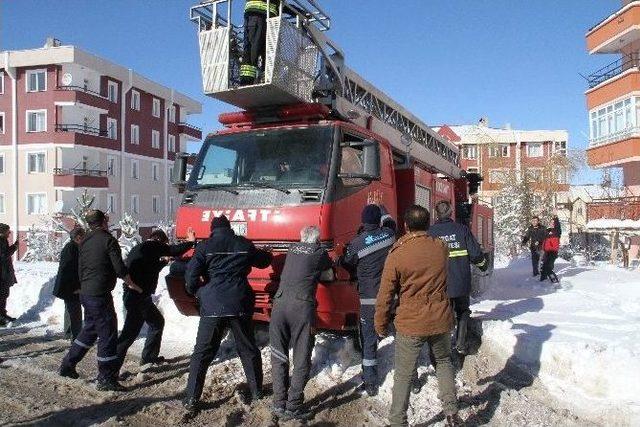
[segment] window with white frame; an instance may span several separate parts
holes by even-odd
[[[475,145],[463,145],[463,158],[468,159],[477,159],[478,155],[478,147]]]
[[[6,213],[5,202],[5,195],[4,193],[0,193],[0,214],[4,214]]]
[[[107,137],[111,139],[116,140],[117,138],[117,119],[107,117]]]
[[[470,173],[479,173],[479,169],[476,167],[469,167],[468,169],[467,167],[467,172]]]
[[[0,134],[4,134],[5,132],[5,114],[4,112],[0,112]]]
[[[616,134],[633,127],[637,126],[636,117],[634,110],[640,103],[640,98],[636,97],[625,99],[603,106],[590,112],[591,123],[590,136],[592,140],[603,139]]]
[[[110,101],[114,103],[118,103],[118,84],[115,82],[109,80],[107,84],[107,96],[109,100]]]
[[[567,177],[568,173],[567,170],[563,169],[559,169],[555,171],[555,179],[558,184],[566,184],[568,181]]]
[[[140,94],[137,90],[132,90],[131,93],[131,109],[139,111],[140,109]]]
[[[169,200],[169,211],[170,215],[173,215],[175,212],[175,199],[174,197],[170,197]]]
[[[0,154],[0,174],[4,174],[5,172],[5,158],[4,154]]]
[[[139,127],[138,125],[133,125],[132,123],[131,128],[130,143],[132,144],[139,145],[140,138]]]
[[[46,74],[47,74],[46,70],[28,70],[26,73],[26,92],[38,92],[47,90]]]
[[[553,146],[554,154],[564,156],[566,156],[567,152],[567,141],[554,141]]]
[[[157,163],[152,163],[152,177],[153,181],[158,181],[159,179],[159,164]]]
[[[173,166],[170,166],[169,168],[168,175],[169,181],[172,182],[173,180],[173,173],[174,169]]]
[[[116,176],[116,158],[113,156],[108,156],[107,159],[107,175],[110,176]]]
[[[160,147],[160,132],[156,130],[152,130],[152,148],[159,149]]]
[[[131,198],[130,209],[132,214],[138,214],[139,212],[139,196],[137,195],[132,195]]]
[[[543,147],[542,143],[526,143],[526,149],[527,157],[542,157],[543,155]]]
[[[493,144],[489,146],[489,157],[509,157],[509,144]]]
[[[176,140],[175,135],[168,135],[168,151],[171,152],[175,152],[176,150]]]
[[[174,123],[175,123],[176,119],[176,108],[175,106],[171,106],[169,109],[169,119],[168,117],[169,122]]]
[[[113,214],[116,210],[116,195],[110,192],[107,196],[107,213]]]
[[[131,162],[131,178],[134,179],[139,179],[139,164],[138,160],[132,159]]]
[[[504,183],[507,181],[508,177],[508,171],[503,169],[492,169],[490,170],[489,171],[489,181],[492,183]]]
[[[27,132],[47,132],[47,110],[26,110]]]
[[[27,169],[28,173],[44,173],[46,166],[46,152],[28,152],[27,155]]]
[[[160,208],[159,207],[159,196],[155,195],[153,196],[152,197],[152,210],[154,214],[160,213],[159,212]]]
[[[529,180],[536,182],[540,182],[542,179],[542,169],[538,168],[528,168],[525,172],[526,175]]]
[[[46,193],[27,193],[26,195],[27,201],[26,206],[27,214],[32,215],[47,214],[47,197]]]
[[[4,87],[5,89],[4,83],[5,81],[4,76],[4,72],[1,72],[0,70],[0,94],[4,94]]]
[[[152,105],[152,115],[155,117],[160,118],[161,114],[161,103],[159,99],[155,98],[153,98]]]

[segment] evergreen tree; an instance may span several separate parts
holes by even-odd
[[[123,218],[119,221],[119,225],[121,232],[121,234],[118,240],[121,246],[123,258],[127,256],[131,249],[142,241],[142,239],[139,233],[139,224],[129,213],[124,213]]]

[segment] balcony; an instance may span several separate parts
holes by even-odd
[[[640,159],[640,127],[634,127],[599,138],[591,139],[587,151],[587,162],[590,167],[602,167],[619,166]]]
[[[600,81],[600,83],[585,92],[588,110],[592,110],[602,105],[627,96],[632,93],[640,90],[640,59],[637,65],[633,66],[633,63],[628,64],[631,68],[624,69],[620,70],[613,67],[600,73],[594,73],[590,78],[595,83]]]
[[[68,123],[70,124],[56,124],[54,138],[54,143],[61,144],[75,144],[87,146],[107,148],[119,150],[120,146],[118,140],[109,138],[107,130],[93,127],[82,124]]]
[[[107,137],[107,131],[102,129],[97,128],[82,124],[56,124],[55,128],[56,132],[73,132],[85,134],[98,136]]]
[[[55,104],[61,106],[80,106],[84,108],[95,109],[101,114],[107,114],[110,108],[112,108],[117,105],[111,102],[110,100],[99,93],[81,87],[73,86],[60,86],[56,88],[56,95]]]
[[[589,88],[593,88],[608,80],[621,74],[625,71],[633,69],[637,69],[640,65],[640,54],[634,52],[633,54],[625,55],[621,58],[596,71],[587,77]]]
[[[73,188],[77,187],[100,188],[108,188],[108,182],[107,171],[103,170],[78,168],[54,168],[54,187],[68,187]]]
[[[624,47],[635,41],[640,40],[640,1],[633,1],[605,19],[589,30],[586,35],[587,49],[590,54],[601,53],[617,53]]]
[[[198,141],[202,140],[202,129],[200,128],[185,122],[179,122],[178,125],[178,130],[180,134],[184,134],[189,138]]]

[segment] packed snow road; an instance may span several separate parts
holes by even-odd
[[[635,319],[632,308],[640,301],[636,273],[613,269],[559,265],[560,285],[541,284],[530,280],[525,259],[497,270],[485,293],[474,305],[475,353],[467,357],[457,379],[462,418],[470,425],[631,425],[639,401],[628,396],[635,386],[630,379],[637,360],[638,324],[628,323],[624,333],[617,333],[616,328],[624,314]],[[197,319],[180,316],[161,285],[157,302],[167,320],[162,352],[169,359],[165,364],[141,368],[138,364],[141,342],[133,345],[123,370],[127,391],[122,393],[102,393],[95,390],[95,349],[78,366],[81,380],[62,379],[55,373],[69,344],[60,335],[63,306],[49,295],[56,265],[44,263],[29,264],[17,263],[18,283],[12,290],[8,311],[21,316],[12,327],[0,330],[0,425],[275,425],[269,412],[270,396],[258,402],[245,403],[242,368],[229,338],[224,342],[218,358],[210,368],[203,396],[204,410],[193,418],[186,418],[180,402],[186,381],[190,352],[195,339]],[[311,379],[306,389],[306,396],[316,414],[310,425],[325,426],[384,425],[391,397],[393,370],[393,338],[386,339],[380,344],[379,367],[384,381],[376,398],[363,397],[356,390],[360,380],[360,359],[349,338],[320,334],[314,352]],[[419,394],[412,395],[409,418],[412,425],[443,425],[434,371],[425,361],[418,371],[423,386]],[[262,345],[266,387],[268,392],[271,382],[265,327],[258,334]],[[633,370],[601,374],[616,354],[619,366]],[[613,301],[613,293],[625,291],[625,298]],[[114,295],[119,314],[121,297]]]

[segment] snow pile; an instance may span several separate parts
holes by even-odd
[[[555,268],[561,281],[558,286],[540,282],[531,276],[529,259],[521,259],[496,269],[492,286],[478,303],[473,304],[474,318],[482,322],[482,349],[504,359],[504,363],[513,363],[525,368],[535,377],[564,405],[573,412],[595,421],[627,424],[640,416],[640,382],[637,377],[640,370],[640,279],[638,274],[603,264],[597,267],[584,267],[558,262]]]
[[[599,229],[640,229],[640,220],[636,220],[636,221],[629,219],[622,220],[618,219],[611,219],[602,218],[598,219],[592,220],[586,224],[586,228],[594,230]]]

